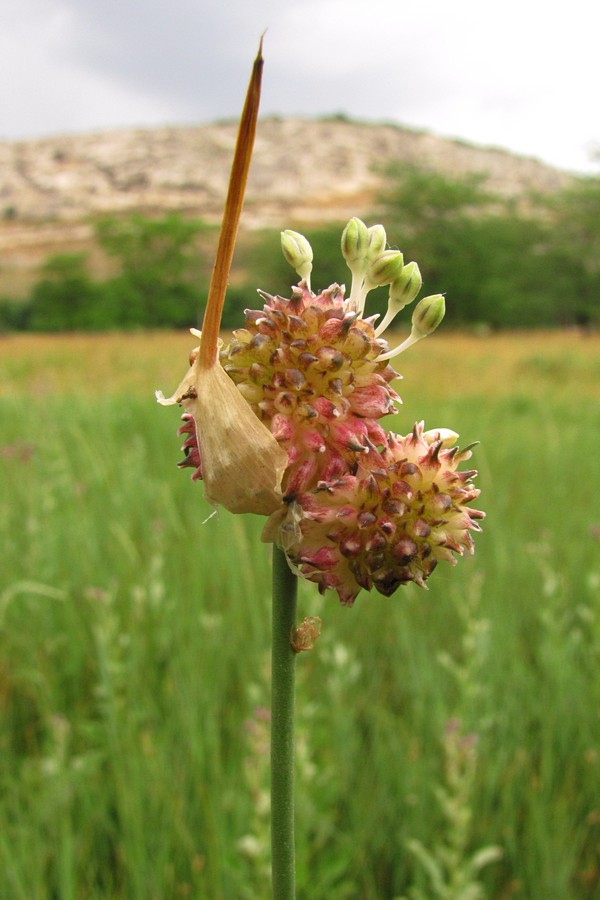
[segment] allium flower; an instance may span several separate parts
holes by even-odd
[[[231,343],[220,351],[220,364],[254,412],[288,454],[282,489],[286,498],[315,486],[319,482],[340,476],[355,466],[359,457],[385,445],[387,439],[378,419],[397,411],[395,404],[400,399],[389,383],[398,376],[387,360],[435,329],[444,315],[442,295],[422,299],[414,311],[411,335],[400,347],[392,351],[374,328],[375,318],[362,317],[368,292],[379,285],[390,284],[390,302],[385,321],[390,322],[400,309],[414,300],[421,286],[421,277],[415,262],[404,266],[401,252],[386,249],[386,232],[380,224],[368,229],[359,219],[352,219],[344,231],[341,247],[352,273],[351,297],[345,298],[345,288],[335,284],[315,295],[307,284],[312,268],[312,249],[305,237],[289,230],[282,233],[282,248],[286,258],[303,278],[288,299],[258,291],[264,302],[263,309],[246,310],[245,328],[235,331]],[[195,433],[188,418],[180,430],[188,435],[183,447],[187,455],[182,465],[194,467],[194,478],[202,478],[202,424],[197,417]]]
[[[400,251],[386,249],[386,234],[381,224],[368,229],[359,219],[350,220],[342,237],[342,251],[353,277],[349,298],[337,283],[316,294],[309,287],[313,252],[306,238],[291,231],[282,232],[283,253],[302,278],[288,300],[259,291],[264,307],[245,311],[245,324],[219,352],[220,371],[255,420],[286,455],[279,504],[253,509],[270,515],[262,537],[283,547],[295,572],[325,589],[336,590],[343,604],[351,605],[362,588],[390,595],[401,585],[411,581],[423,587],[440,559],[455,564],[457,556],[474,551],[471,532],[480,530],[477,521],[485,514],[468,506],[480,493],[473,485],[474,470],[459,471],[458,466],[472,454],[452,446],[458,435],[445,429],[425,432],[421,422],[406,438],[386,432],[378,420],[397,411],[398,396],[390,384],[398,376],[388,361],[436,329],[445,314],[443,295],[425,297],[414,307],[410,337],[392,351],[380,335],[401,309],[415,300],[422,283],[416,263],[404,264]],[[193,479],[207,479],[203,434],[213,427],[208,407],[202,416],[188,410],[180,429],[186,458],[180,465],[194,468]],[[368,291],[385,283],[390,286],[388,312],[376,330],[375,317],[363,317]],[[193,373],[181,385],[193,384]],[[194,353],[191,374],[198,362]]]
[[[459,464],[471,457],[470,447],[462,450],[452,446],[458,435],[443,429],[425,432],[420,422],[406,438],[389,433],[385,448],[361,457],[355,472],[349,472],[336,479],[320,482],[313,490],[297,494],[284,515],[275,512],[267,527],[267,537],[277,537],[300,575],[318,584],[320,591],[335,589],[344,605],[352,605],[361,588],[369,590],[374,587],[388,597],[401,585],[411,581],[422,587],[441,559],[455,565],[457,555],[474,552],[471,531],[481,531],[477,521],[485,514],[467,506],[481,493],[471,484],[476,470],[458,471]]]
[[[376,419],[397,411],[393,401],[400,399],[389,383],[398,375],[380,355],[388,349],[385,342],[375,337],[372,321],[362,319],[344,300],[344,289],[335,284],[316,296],[302,280],[289,300],[260,293],[264,301],[263,310],[246,310],[246,327],[236,331],[230,344],[221,353],[221,363],[246,400],[288,453],[288,466],[283,484],[284,494],[289,496],[347,472],[360,456],[385,443],[385,434]]]

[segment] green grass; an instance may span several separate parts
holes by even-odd
[[[160,356],[132,390],[125,374],[105,383],[94,366],[63,383],[58,353],[46,372],[39,351],[52,353],[50,340],[31,356],[12,343],[3,359],[4,389],[0,401],[0,900],[169,900],[181,897],[236,900],[268,898],[268,736],[270,605],[269,548],[260,542],[260,519],[214,515],[186,473],[177,471],[177,413],[153,405],[152,388],[175,386],[183,372],[176,357]],[[437,897],[407,841],[416,839],[440,861],[463,816],[469,827],[452,871],[481,847],[500,846],[503,858],[482,870],[483,896],[496,899],[593,900],[600,892],[600,526],[597,438],[600,431],[600,373],[580,360],[597,358],[598,343],[516,336],[509,360],[506,340],[447,338],[415,354],[400,387],[406,403],[393,426],[406,432],[416,417],[460,431],[463,442],[480,439],[475,455],[486,518],[474,557],[435,570],[428,593],[408,586],[389,599],[361,594],[351,611],[302,583],[299,615],[321,615],[324,630],[314,649],[298,658],[298,900],[391,900],[412,890]],[[457,719],[464,739],[464,778],[453,777],[447,725]],[[454,804],[449,814],[435,797],[444,786]],[[74,364],[63,348],[64,368]]]

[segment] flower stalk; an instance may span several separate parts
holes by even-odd
[[[422,298],[413,309],[410,336],[393,350],[382,336],[399,311],[417,299],[423,282],[416,262],[405,264],[402,252],[388,248],[383,225],[367,226],[355,216],[344,229],[340,248],[353,278],[349,298],[337,282],[315,294],[310,287],[313,251],[306,237],[290,229],[281,233],[283,255],[301,279],[289,299],[259,291],[263,309],[245,309],[245,328],[236,329],[226,346],[218,336],[256,130],[263,62],[261,39],[242,114],[202,332],[191,331],[201,339],[190,359],[190,368],[171,398],[156,392],[160,404],[183,406],[183,467],[193,467],[193,480],[203,480],[206,500],[234,512],[268,516],[261,539],[273,543],[272,610],[271,801],[272,888],[274,900],[295,900],[294,786],[295,657],[311,647],[320,630],[320,619],[310,616],[296,629],[297,576],[316,583],[321,593],[335,589],[342,604],[351,606],[361,590],[375,590],[387,597],[409,582],[423,587],[440,560],[454,566],[458,557],[474,552],[472,533],[485,514],[468,505],[480,495],[472,483],[477,471],[458,468],[471,457],[471,445],[461,450],[455,444],[458,434],[446,428],[428,429],[420,421],[404,436],[385,429],[379,420],[398,411],[399,396],[390,385],[399,375],[388,362],[439,327],[446,309],[443,294]],[[377,316],[364,317],[367,293],[381,285],[390,285],[388,309],[379,327],[373,327]]]
[[[279,547],[273,546],[272,609],[272,673],[271,728],[271,836],[272,858],[272,890],[274,900],[294,900],[295,892],[294,766],[295,682],[295,660],[297,655],[290,642],[290,635],[295,624],[297,601],[297,578],[290,569],[285,553]]]

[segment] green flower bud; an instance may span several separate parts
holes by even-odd
[[[412,318],[412,326],[411,337],[417,340],[431,334],[439,325],[443,319],[445,314],[445,301],[444,296],[440,294],[436,294],[422,299],[417,305],[414,310]]]
[[[422,287],[422,277],[418,265],[414,262],[409,262],[401,271],[398,277],[392,282],[390,290],[390,304],[392,304],[397,312],[409,304],[415,299]]]
[[[403,267],[403,256],[401,252],[396,250],[385,250],[371,262],[366,273],[366,285],[368,290],[378,286],[392,283],[399,275]]]
[[[395,357],[423,338],[430,334],[438,327],[445,315],[445,300],[443,295],[437,294],[421,299],[413,311],[411,332],[408,338],[401,344],[393,349],[381,354],[379,360],[388,360]]]
[[[308,283],[312,269],[313,252],[310,243],[303,235],[291,230],[286,230],[281,233],[281,245],[284,256],[287,262],[294,268],[298,275]]]
[[[343,232],[341,242],[342,253],[347,263],[351,269],[354,268],[354,264],[362,261],[366,258],[369,246],[368,230],[365,224],[357,217],[353,217],[347,224]]]
[[[387,312],[375,332],[376,336],[381,335],[403,308],[414,300],[422,287],[422,279],[418,266],[414,261],[403,267],[399,275],[391,284]]]
[[[387,238],[385,230],[383,226],[379,224],[368,228],[368,259],[372,260],[385,251]]]

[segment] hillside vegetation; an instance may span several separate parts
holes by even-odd
[[[225,326],[240,325],[244,308],[256,306],[256,287],[287,295],[295,276],[283,262],[279,249],[279,229],[293,227],[306,233],[315,250],[314,287],[321,288],[349,278],[338,249],[341,231],[348,218],[356,214],[370,223],[380,220],[408,260],[416,260],[423,274],[425,292],[447,294],[449,323],[497,328],[591,326],[599,321],[600,271],[600,179],[571,177],[536,161],[388,125],[363,125],[340,120],[305,121],[271,119],[261,123],[225,315]],[[162,129],[62,138],[0,146],[0,187],[6,204],[0,230],[0,328],[7,330],[94,330],[193,326],[201,322],[231,158],[236,126],[227,123],[200,128]],[[373,310],[383,310],[386,299],[383,291]]]
[[[52,253],[90,252],[93,274],[104,276],[103,259],[95,252],[94,223],[99,217],[136,213],[157,218],[175,212],[217,225],[220,221],[238,123],[232,121],[193,127],[168,127],[61,136],[18,142],[0,141],[0,294],[26,293],[37,276],[36,270]],[[376,195],[384,188],[383,168],[392,163],[418,164],[451,177],[485,171],[490,190],[507,198],[524,196],[532,191],[548,193],[567,185],[570,176],[530,158],[517,157],[503,150],[483,148],[390,124],[363,124],[339,118],[311,120],[269,118],[260,120],[241,229],[294,227],[344,221],[354,215],[367,216]]]

